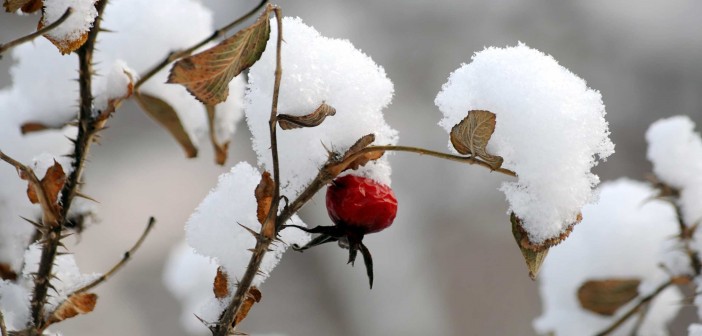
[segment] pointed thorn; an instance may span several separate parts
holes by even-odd
[[[25,217],[21,216],[19,217],[31,224],[37,229],[40,231],[45,230],[45,228],[40,224]]]
[[[83,198],[94,202],[99,204],[100,202],[95,199],[80,192],[76,192],[75,195],[75,196]]]

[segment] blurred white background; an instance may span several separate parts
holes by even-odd
[[[389,123],[400,132],[401,144],[446,150],[447,134],[436,125],[441,115],[432,101],[450,72],[486,46],[513,45],[520,41],[554,56],[564,66],[588,81],[589,86],[602,92],[617,153],[595,170],[604,181],[625,175],[641,180],[651,167],[645,158],[643,135],[652,120],[685,113],[702,127],[702,2],[679,0],[600,0],[575,2],[543,1],[356,0],[278,1],[285,15],[298,16],[328,37],[348,38],[383,67],[395,84],[395,97],[385,116]],[[263,288],[263,301],[255,306],[240,330],[257,334],[278,333],[292,335],[533,335],[530,321],[540,313],[537,283],[531,281],[519,251],[512,237],[503,194],[496,190],[503,178],[484,169],[404,154],[392,155],[393,183],[399,202],[399,214],[392,228],[366,239],[374,256],[376,275],[374,289],[369,292],[363,268],[346,266],[346,252],[329,244],[302,254],[288,252]],[[240,124],[231,146],[230,159],[225,167],[215,166],[209,146],[202,146],[199,158],[187,161],[176,143],[130,101],[119,110],[103,136],[102,145],[94,149],[86,174],[86,192],[100,201],[101,224],[88,228],[72,248],[83,272],[102,272],[112,266],[138,237],[151,214],[159,220],[156,229],[126,268],[97,290],[100,298],[95,312],[61,323],[56,329],[68,335],[185,335],[179,323],[180,305],[164,288],[161,278],[168,252],[183,238],[183,224],[220,175],[238,161],[255,162],[245,124]],[[38,18],[1,13],[0,18],[0,41],[6,41],[34,30]],[[213,10],[219,27],[255,5],[256,1],[202,0]],[[302,216],[309,225],[330,225],[320,197],[304,209]],[[8,86],[11,57],[0,59],[0,87]],[[682,319],[688,319],[695,309],[684,307]],[[11,168],[0,172],[11,175]]]

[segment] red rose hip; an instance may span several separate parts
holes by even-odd
[[[347,175],[336,179],[328,189],[326,195],[326,205],[329,216],[336,225],[349,231],[362,235],[382,231],[391,225],[397,213],[397,201],[391,188],[368,178],[351,175]]]

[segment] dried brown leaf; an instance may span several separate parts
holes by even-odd
[[[549,246],[543,246],[538,249],[532,249],[525,243],[529,242],[527,233],[523,228],[519,219],[514,213],[511,213],[510,219],[512,226],[512,232],[515,239],[528,267],[529,276],[533,281],[538,274],[543,263],[548,253]]]
[[[254,24],[240,31],[231,37],[224,40],[217,45],[207,50],[192,56],[182,59],[175,63],[171,70],[167,83],[175,83],[184,85],[189,92],[204,104],[215,105],[226,100],[228,93],[228,86],[232,79],[257,61],[265,49],[270,33],[270,23],[269,19],[270,9],[266,9]]]
[[[58,196],[66,181],[66,176],[61,165],[58,162],[54,161],[54,165],[48,168],[44,176],[40,182],[50,205],[54,207],[58,207]],[[28,197],[31,203],[35,204],[40,203],[40,199],[37,194],[37,191],[33,184],[28,182],[27,193]]]
[[[601,315],[610,316],[614,315],[618,309],[638,296],[638,288],[641,282],[641,279],[606,279],[604,280],[591,280],[586,282],[579,287],[577,294],[580,305],[587,310]]]
[[[42,8],[43,4],[43,0],[4,0],[3,6],[7,12],[12,13],[16,12],[18,9],[22,9],[22,12],[27,13],[32,13]]]
[[[277,119],[280,126],[283,130],[296,129],[306,127],[314,127],[320,125],[325,120],[327,116],[334,116],[336,112],[335,108],[323,102],[315,111],[309,114],[301,116],[296,116],[285,114],[278,115]]]
[[[211,143],[213,147],[215,154],[215,162],[220,165],[224,165],[226,162],[228,154],[229,141],[221,142],[217,139],[216,128],[216,111],[214,105],[205,105],[206,110],[208,119],[209,130]]]
[[[491,112],[483,110],[471,110],[463,120],[452,128],[450,135],[450,140],[454,147],[460,154],[476,156],[480,157],[494,169],[498,169],[502,164],[504,158],[487,153],[486,147],[495,129],[496,123],[496,115]]]
[[[263,224],[267,217],[271,206],[275,189],[275,184],[269,172],[264,171],[261,177],[261,179],[255,190],[255,197],[257,201],[257,216],[259,223]]]
[[[214,280],[213,287],[213,291],[216,298],[220,299],[225,297],[229,295],[228,277],[227,274],[221,266],[217,268],[217,272]]]
[[[47,325],[65,320],[66,319],[82,314],[86,314],[92,312],[96,304],[97,298],[97,294],[81,292],[71,295],[68,299],[61,303],[51,316],[47,322]]]
[[[15,281],[17,278],[17,273],[13,271],[9,264],[5,263],[0,263],[0,280],[4,280]]]
[[[28,133],[37,132],[49,129],[53,129],[52,128],[44,124],[37,122],[28,122],[21,125],[21,133],[24,135]]]
[[[359,152],[367,147],[374,142],[375,138],[374,134],[369,134],[362,137],[348,149],[341,159],[328,168],[334,177],[335,176],[346,170],[355,170],[371,161],[378,159],[384,155],[384,151],[375,151],[359,154]]]
[[[132,75],[129,71],[123,69],[123,73],[126,75],[129,80],[124,95],[116,97],[108,97],[107,102],[107,106],[102,112],[101,110],[99,114],[96,118],[97,125],[96,126],[97,129],[102,129],[110,116],[119,108],[122,102],[132,96],[134,89],[134,79]]]
[[[139,106],[150,116],[170,133],[183,148],[188,158],[196,157],[198,150],[192,142],[188,134],[184,128],[175,110],[168,103],[157,97],[138,92],[135,97]]]
[[[253,305],[261,301],[262,295],[258,288],[252,285],[247,293],[245,300],[237,314],[233,323],[233,325],[237,325],[245,319]]]

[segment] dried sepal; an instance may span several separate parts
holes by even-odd
[[[261,56],[265,49],[270,33],[270,26],[269,15],[271,11],[270,5],[253,24],[209,49],[195,55],[177,61],[171,69],[167,83],[182,84],[195,98],[207,105],[215,105],[226,100],[229,90],[228,86],[232,79],[240,73],[254,64]]]
[[[233,323],[234,326],[238,325],[242,321],[245,319],[253,305],[261,301],[262,295],[259,289],[255,286],[251,286],[246,294],[245,299],[238,312]]]
[[[4,0],[3,5],[6,11],[6,12],[13,13],[20,9],[25,13],[32,13],[37,11],[41,9],[43,5],[43,0]]]
[[[171,105],[159,98],[145,93],[137,92],[135,96],[138,105],[151,117],[170,133],[182,147],[189,159],[197,156],[198,151],[189,136],[175,110]]]
[[[306,127],[314,127],[319,125],[329,116],[333,116],[337,113],[335,108],[323,102],[315,111],[309,114],[301,116],[296,116],[285,114],[278,115],[277,117],[279,125],[284,130],[294,129]]]
[[[229,141],[220,142],[217,138],[216,125],[216,111],[214,105],[204,105],[207,113],[209,129],[210,136],[210,140],[214,150],[215,154],[215,162],[220,165],[225,165],[227,158],[227,154],[229,145]]]
[[[51,324],[71,318],[81,314],[86,314],[92,312],[96,304],[97,298],[97,294],[83,292],[74,294],[69,297],[62,303],[61,303],[51,315],[47,322],[47,326]]]
[[[217,299],[222,299],[230,294],[228,282],[228,277],[226,271],[224,271],[223,267],[219,266],[213,283],[213,290],[214,294]]]
[[[617,310],[638,296],[638,288],[641,282],[641,279],[615,279],[593,280],[587,281],[578,288],[577,295],[581,307],[589,311],[606,316],[611,316],[615,314]]]
[[[503,158],[498,156],[487,153],[486,147],[495,129],[496,123],[496,115],[491,112],[483,110],[471,110],[465,118],[459,123],[453,127],[450,133],[450,140],[455,149],[461,154],[476,156],[481,158],[492,167],[493,170],[500,168],[503,162]]]
[[[535,279],[548,253],[549,246],[540,246],[537,248],[531,248],[536,246],[530,244],[527,233],[522,227],[519,218],[512,212],[510,219],[512,226],[512,232],[515,239],[528,267],[529,277],[533,280]]]

